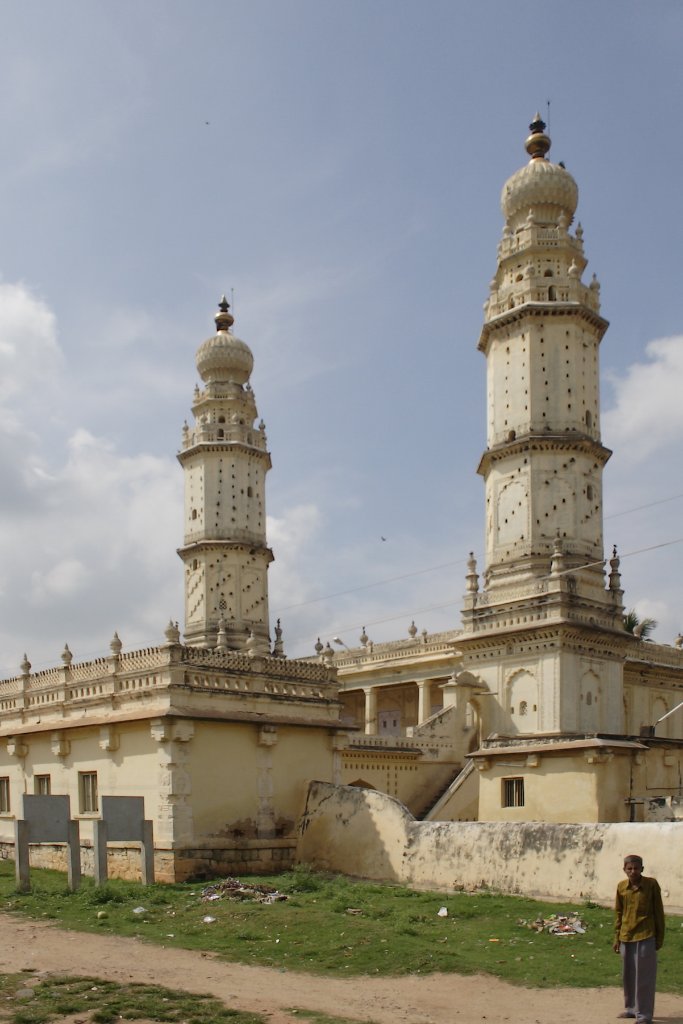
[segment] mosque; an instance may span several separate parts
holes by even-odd
[[[481,573],[470,555],[460,629],[434,635],[411,626],[405,639],[374,645],[364,630],[357,648],[340,652],[319,643],[311,659],[286,659],[279,622],[271,638],[268,604],[265,480],[271,462],[250,379],[254,359],[248,346],[235,336],[228,302],[221,300],[214,333],[197,350],[192,424],[183,426],[179,459],[185,482],[183,562],[185,607],[184,631],[171,621],[160,646],[126,653],[115,633],[107,655],[77,664],[66,646],[58,666],[34,674],[26,657],[18,676],[0,681],[0,850],[10,854],[22,793],[66,794],[80,823],[85,864],[92,855],[92,826],[104,795],[142,796],[153,824],[156,877],[175,881],[202,873],[275,871],[291,864],[310,781],[374,788],[399,799],[417,817],[433,821],[619,822],[676,819],[683,786],[683,637],[669,647],[626,632],[618,552],[604,558],[601,473],[611,453],[600,440],[599,344],[608,326],[600,311],[600,284],[582,280],[587,263],[580,223],[573,229],[578,187],[564,167],[549,160],[550,140],[537,114],[525,144],[530,160],[505,183],[501,197],[505,224],[478,345],[487,362],[487,444],[478,466],[485,488],[485,558]],[[111,871],[134,876],[137,851],[119,842],[109,850]],[[61,864],[58,847],[33,849],[34,863]]]

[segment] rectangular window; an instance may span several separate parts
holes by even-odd
[[[0,777],[0,813],[10,813],[10,782],[9,777]]]
[[[507,807],[523,807],[525,803],[524,782],[524,778],[507,778],[502,780],[502,806]]]
[[[47,774],[45,775],[38,775],[34,776],[34,795],[51,795],[51,776]]]
[[[80,813],[84,814],[89,813],[96,813],[98,809],[97,772],[79,772],[79,805]]]

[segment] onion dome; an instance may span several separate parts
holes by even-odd
[[[531,132],[524,145],[531,158],[528,164],[511,176],[504,185],[501,197],[501,206],[507,223],[524,220],[532,209],[535,221],[556,224],[564,213],[566,226],[571,223],[578,203],[578,188],[573,178],[561,164],[554,164],[548,160],[546,155],[551,146],[551,140],[545,133],[545,125],[538,112],[529,127]]]
[[[196,355],[196,366],[199,374],[205,383],[216,382],[231,382],[243,385],[248,381],[253,368],[253,356],[247,344],[232,334],[231,329],[234,322],[227,299],[223,296],[219,304],[219,313],[215,315],[216,334],[207,339],[199,348]]]

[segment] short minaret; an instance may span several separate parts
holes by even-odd
[[[525,144],[531,160],[505,183],[501,200],[505,223],[479,345],[487,360],[487,447],[478,467],[486,486],[486,557],[484,583],[492,601],[501,599],[540,578],[547,578],[556,543],[560,539],[565,571],[571,571],[587,599],[606,604],[602,524],[602,472],[611,452],[601,444],[600,430],[598,349],[608,323],[601,317],[597,280],[587,285],[580,280],[586,265],[581,226],[569,233],[578,200],[577,183],[561,164],[552,164],[546,156],[551,144],[540,116],[536,115]]]
[[[231,332],[234,319],[224,296],[215,319],[217,331],[197,349],[196,366],[205,388],[195,388],[193,407],[194,426],[185,425],[178,459],[183,467],[185,486],[184,519],[184,545],[178,552],[185,566],[185,641],[189,645],[217,648],[219,641],[221,650],[248,650],[266,654],[269,649],[269,626],[267,568],[274,557],[266,542],[265,477],[271,466],[263,421],[255,428],[257,413],[255,399],[249,380],[254,360],[249,347]]]

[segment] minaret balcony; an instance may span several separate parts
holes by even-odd
[[[478,347],[483,353],[487,353],[489,338],[498,330],[512,325],[529,317],[567,317],[585,320],[596,330],[598,342],[602,338],[609,324],[596,309],[584,302],[566,302],[554,301],[536,302],[524,299],[520,294],[520,304],[510,306],[508,301],[507,308],[499,308],[505,304],[488,302],[486,319],[481,331]]]
[[[500,261],[523,252],[536,248],[543,250],[559,248],[560,244],[567,249],[573,251],[581,262],[585,264],[583,257],[584,246],[582,238],[578,238],[569,234],[566,230],[559,227],[532,224],[524,227],[515,233],[504,234],[498,246],[498,256]]]
[[[206,543],[233,544],[241,547],[246,546],[258,548],[263,548],[263,532],[258,530],[231,528],[227,537],[225,527],[215,527],[208,529],[201,529],[186,533],[184,537],[184,545],[182,550]]]
[[[266,439],[262,432],[239,425],[224,427],[213,427],[188,432],[187,437],[183,439],[179,457],[194,449],[204,446],[217,446],[221,447],[236,446],[249,450],[261,456],[267,455]]]

